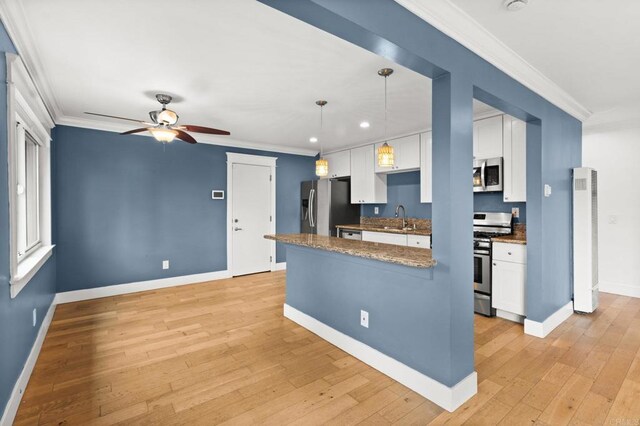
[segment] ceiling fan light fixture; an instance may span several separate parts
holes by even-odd
[[[158,123],[164,124],[171,125],[175,124],[178,120],[178,116],[174,111],[167,109],[163,109],[158,113],[156,118]]]
[[[173,141],[178,134],[176,130],[163,127],[158,127],[156,128],[150,128],[148,129],[153,136],[157,141],[165,143],[169,143]]]

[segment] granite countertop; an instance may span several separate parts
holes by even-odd
[[[499,242],[506,243],[519,244],[526,245],[526,229],[525,224],[515,224],[513,233],[509,235],[491,238],[492,242]]]
[[[406,217],[406,225],[417,228],[417,229],[402,230],[402,218],[374,217],[370,217],[362,216],[359,224],[336,225],[336,228],[341,229],[364,231],[404,234],[430,236],[431,234],[431,219],[425,219]]]
[[[436,261],[432,257],[432,250],[421,248],[354,240],[310,234],[278,234],[274,235],[264,235],[266,239],[274,240],[281,243],[313,248],[391,263],[420,268],[430,268],[436,265]]]
[[[400,228],[396,228],[388,227],[387,228],[374,225],[362,224],[349,224],[347,225],[337,225],[336,228],[341,229],[363,231],[380,232],[402,234],[418,235],[431,236],[431,229],[416,229],[404,230]]]

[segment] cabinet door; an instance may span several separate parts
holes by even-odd
[[[371,146],[364,146],[366,147],[356,148],[351,150],[350,160],[351,176],[351,203],[356,204],[363,203],[367,195],[367,180],[365,177],[369,169],[367,165],[369,158],[373,162],[370,151],[373,150]]]
[[[387,143],[394,148],[394,165],[391,167],[380,167],[375,160],[375,173],[391,173],[419,169],[420,165],[420,136],[417,134],[401,138],[390,140]],[[377,149],[384,144],[382,142],[375,145],[376,161],[377,159]]]
[[[351,176],[350,151],[343,151],[334,153],[325,156],[329,164],[329,172],[326,178],[333,178],[346,177]]]
[[[503,157],[503,116],[499,116],[475,121],[473,127],[473,146],[474,158],[481,159],[499,157]]]
[[[407,244],[407,235],[402,234],[386,233],[379,232],[363,231],[362,234],[362,240],[365,241],[406,246]]]
[[[526,264],[500,261],[493,261],[492,272],[492,305],[494,308],[524,316],[526,315],[525,304],[526,268]]]
[[[425,248],[427,249],[431,248],[430,236],[420,235],[416,235],[408,234],[407,237],[407,245],[411,247]]]
[[[420,141],[421,145],[420,152],[420,181],[421,203],[432,203],[432,132],[425,132],[420,135]]]
[[[510,116],[504,116],[504,141],[503,145],[504,151],[504,187],[503,196],[505,202],[526,202],[526,123]]]

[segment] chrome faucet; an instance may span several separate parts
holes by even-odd
[[[395,216],[396,218],[399,217],[399,211],[401,207],[402,209],[402,227],[403,229],[406,228],[406,212],[405,208],[402,204],[398,204],[395,211]]]

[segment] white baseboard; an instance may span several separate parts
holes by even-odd
[[[285,303],[284,308],[284,316],[288,318],[355,357],[411,389],[445,409],[451,412],[455,410],[467,400],[477,393],[477,375],[475,371],[451,388],[392,358],[365,344],[332,328],[310,316]]]
[[[286,262],[280,262],[275,264],[275,269],[274,267],[273,271],[277,271],[286,270]]]
[[[599,288],[601,292],[637,298],[640,298],[640,284],[636,285],[632,285],[612,282],[602,282],[602,280],[599,284]]]
[[[517,314],[506,311],[500,310],[501,309],[496,309],[496,316],[504,319],[522,324],[524,323],[524,321],[525,317],[522,316]]]
[[[122,284],[112,285],[102,287],[57,293],[54,303],[60,304],[106,297],[131,293],[184,285],[216,280],[228,278],[232,278],[230,274],[227,270],[182,276]]]
[[[30,377],[39,355],[43,343],[54,314],[56,306],[55,300],[53,300],[43,320],[31,350],[22,371],[15,384],[0,421],[0,426],[11,425],[15,418],[23,395],[29,381]],[[8,345],[8,342],[3,343]]]
[[[569,302],[555,312],[542,322],[533,321],[528,319],[524,319],[524,333],[541,338],[545,337],[558,326],[573,314],[573,302]]]

